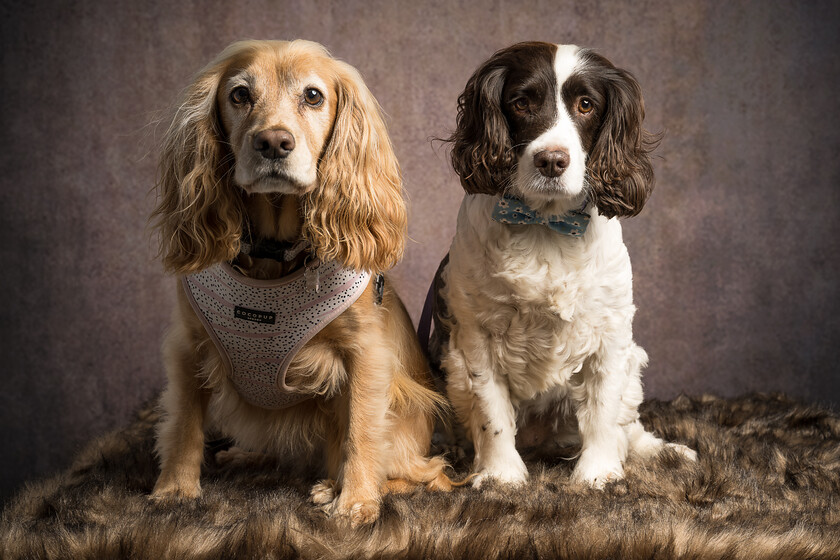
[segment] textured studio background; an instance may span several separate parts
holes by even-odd
[[[523,39],[590,45],[637,76],[645,91],[648,129],[666,132],[656,160],[657,189],[642,215],[625,222],[625,237],[634,263],[637,305],[636,336],[652,358],[644,378],[648,398],[713,392],[727,397],[753,391],[782,391],[813,401],[840,403],[840,384],[835,357],[840,336],[840,302],[836,283],[840,266],[840,128],[840,4],[833,2],[498,1],[494,2],[410,1],[154,2],[1,2],[2,99],[0,103],[0,263],[0,355],[4,384],[0,396],[0,498],[6,497],[26,480],[65,468],[74,452],[93,436],[123,425],[140,404],[156,395],[165,381],[158,349],[173,299],[174,282],[163,275],[146,222],[155,202],[151,195],[162,116],[195,72],[230,42],[241,38],[305,38],[322,42],[337,56],[358,67],[387,113],[411,202],[410,243],[405,259],[392,275],[415,320],[440,257],[447,251],[462,193],[442,146],[430,139],[448,134],[454,126],[456,99],[473,70],[496,50]]]

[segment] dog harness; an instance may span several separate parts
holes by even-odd
[[[274,280],[258,280],[244,276],[227,263],[221,263],[182,278],[184,289],[193,308],[228,366],[232,381],[242,398],[254,405],[269,409],[283,409],[313,396],[285,385],[285,377],[289,365],[299,350],[314,336],[358,299],[370,281],[370,273],[341,267],[336,261],[322,262],[316,268],[302,268],[285,277]],[[316,280],[313,284],[311,276],[314,269]]]

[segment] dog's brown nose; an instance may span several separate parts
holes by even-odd
[[[263,158],[268,159],[281,159],[287,157],[295,147],[295,140],[293,135],[288,131],[284,129],[268,129],[262,131],[255,135],[252,143],[254,150],[260,153]]]
[[[559,149],[549,149],[538,152],[534,156],[534,165],[541,174],[546,177],[559,177],[569,165],[570,159],[568,151]]]

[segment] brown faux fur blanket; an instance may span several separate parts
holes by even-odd
[[[629,462],[624,481],[612,483],[602,492],[570,484],[574,450],[532,450],[525,455],[532,476],[528,485],[517,490],[490,484],[480,490],[459,488],[449,494],[420,492],[407,496],[386,496],[380,520],[373,526],[355,530],[327,518],[308,502],[309,487],[319,478],[318,470],[286,458],[219,465],[210,448],[203,478],[203,497],[197,501],[161,506],[146,499],[158,474],[153,454],[153,427],[158,414],[149,406],[130,427],[93,442],[68,471],[52,479],[31,484],[9,503],[0,522],[0,558],[439,558],[746,559],[840,559],[840,418],[829,410],[796,402],[782,396],[761,395],[737,399],[681,397],[671,402],[648,401],[641,409],[644,424],[666,440],[684,443],[697,450],[700,462],[691,465],[670,452],[648,463]],[[469,453],[452,459],[459,475],[467,473]]]

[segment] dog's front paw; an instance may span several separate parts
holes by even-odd
[[[329,515],[332,511],[335,501],[337,493],[337,486],[336,481],[330,479],[326,479],[319,482],[312,487],[310,493],[311,502],[321,507],[322,510]]]
[[[572,474],[571,478],[573,482],[586,484],[596,489],[603,489],[606,484],[620,480],[624,478],[624,473],[623,468],[620,462],[612,461],[603,461],[587,460],[585,455],[582,455]]]
[[[311,501],[329,516],[348,519],[352,527],[373,523],[379,516],[380,506],[378,500],[372,499],[354,498],[350,493],[340,492],[338,484],[335,480],[327,479],[321,481],[313,486],[310,492]]]
[[[343,494],[334,502],[335,506],[332,511],[332,515],[346,518],[350,520],[351,527],[355,528],[362,525],[366,525],[374,522],[378,519],[380,510],[380,505],[377,500],[369,499],[354,499],[350,497],[345,498]]]
[[[197,499],[201,494],[201,487],[198,479],[193,481],[181,480],[161,475],[158,480],[149,498],[153,501],[158,502],[163,502],[182,499]]]
[[[350,509],[349,516],[352,527],[356,527],[369,524],[374,522],[379,518],[380,507],[379,503],[375,501],[366,501],[353,503]]]
[[[489,480],[494,480],[503,484],[520,485],[524,484],[528,478],[528,471],[522,459],[517,455],[514,461],[512,457],[507,463],[500,464],[488,465],[478,468],[476,476],[472,480],[472,486],[480,489],[482,485]]]

